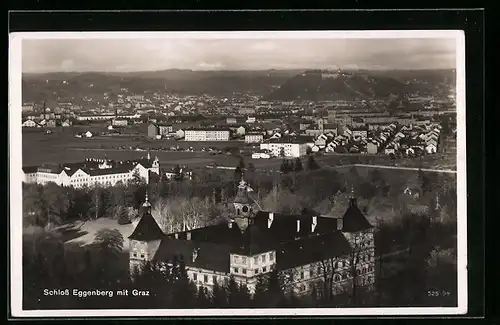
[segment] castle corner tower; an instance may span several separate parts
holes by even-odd
[[[138,272],[140,272],[144,264],[152,260],[161,242],[165,235],[151,214],[151,205],[148,199],[147,192],[145,200],[141,208],[142,210],[140,220],[133,232],[129,237],[129,246],[130,250],[129,261],[130,274],[132,278]]]

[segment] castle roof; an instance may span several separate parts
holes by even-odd
[[[364,215],[355,204],[350,204],[343,216],[343,225],[342,232],[356,232],[360,231],[367,230],[373,227],[369,222]]]
[[[163,239],[166,237],[149,211],[146,211],[141,218],[139,222],[133,232],[128,238],[132,240],[144,241],[148,241],[159,240]]]

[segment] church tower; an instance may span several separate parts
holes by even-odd
[[[238,191],[233,203],[235,210],[235,215],[234,219],[241,231],[244,232],[250,223],[253,216],[252,205],[248,193],[251,189],[248,184],[244,179],[242,174],[241,180],[238,186]]]
[[[152,261],[161,242],[165,235],[151,214],[151,205],[148,200],[148,196],[146,192],[146,197],[140,211],[141,217],[139,222],[132,233],[129,237],[129,267],[131,279],[138,272],[140,272],[145,263]]]
[[[157,156],[155,156],[154,160],[152,162],[151,167],[151,171],[159,175],[160,175],[160,167],[159,160]]]

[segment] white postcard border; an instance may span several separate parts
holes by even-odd
[[[468,308],[467,263],[467,227],[466,140],[465,79],[465,38],[463,30],[433,30],[383,31],[372,31],[283,31],[207,32],[39,32],[11,33],[9,45],[9,130],[10,230],[10,244],[11,316],[16,317],[83,317],[102,316],[115,317],[162,316],[181,316],[185,317],[208,316],[222,317],[231,316],[361,316],[454,315],[465,314]],[[169,38],[226,39],[302,39],[351,38],[365,39],[370,38],[452,38],[456,40],[456,65],[457,145],[457,239],[458,307],[434,307],[418,308],[414,307],[374,308],[333,308],[257,309],[160,309],[152,310],[142,309],[112,310],[22,310],[22,181],[22,146],[21,115],[22,99],[21,95],[22,57],[22,39],[97,39]]]

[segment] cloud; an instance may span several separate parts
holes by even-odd
[[[170,68],[207,70],[228,69],[287,69],[332,68],[332,67],[370,69],[374,68],[397,69],[405,68],[412,69],[455,68],[455,41],[451,39],[215,39],[157,39],[61,39],[23,40],[23,72],[65,71],[138,71],[172,69]]]

